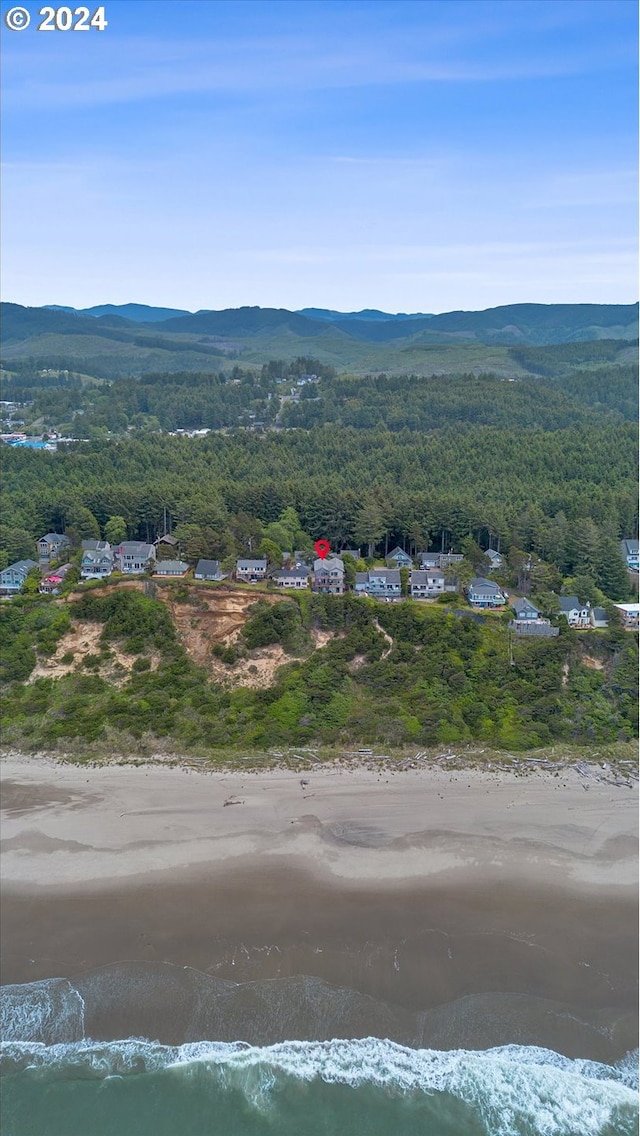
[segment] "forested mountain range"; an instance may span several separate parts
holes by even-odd
[[[177,314],[177,309],[149,309],[146,316],[143,305],[99,306],[82,313],[53,307],[29,308],[14,304],[3,304],[1,332],[5,365],[15,360],[30,360],[36,364],[60,366],[101,377],[136,375],[152,370],[201,370],[206,359],[216,354],[239,356],[246,362],[262,363],[273,357],[289,359],[308,353],[340,369],[414,371],[421,373],[459,370],[505,370],[506,347],[557,344],[605,339],[633,340],[638,334],[638,305],[515,305],[478,312],[454,312],[431,316],[388,317],[383,313],[367,312],[344,315],[307,308],[305,313],[255,307]],[[517,372],[517,362],[511,359],[511,370]]]

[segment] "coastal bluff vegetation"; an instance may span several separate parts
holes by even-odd
[[[241,747],[264,750],[276,746],[437,746],[478,742],[500,749],[523,750],[558,744],[587,745],[629,741],[637,732],[636,676],[638,659],[635,639],[617,627],[584,637],[566,626],[555,640],[511,639],[505,617],[481,617],[411,601],[391,606],[349,595],[254,595],[191,585],[125,581],[58,598],[21,596],[0,608],[4,646],[2,716],[4,744],[30,750],[82,749],[89,760],[94,746],[132,753],[141,738],[187,753]]]

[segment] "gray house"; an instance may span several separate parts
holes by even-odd
[[[106,544],[106,548],[86,549],[82,555],[80,573],[81,579],[104,579],[111,575],[114,569],[115,561],[115,556],[106,542],[90,542],[102,545]]]
[[[195,569],[194,576],[195,580],[215,581],[219,581],[225,578],[225,574],[220,571],[220,562],[216,560],[200,559],[197,564]]]
[[[361,557],[361,553],[360,549],[341,549],[340,556],[348,555],[349,556],[357,562]]]
[[[403,550],[398,546],[390,552],[385,558],[387,564],[393,567],[401,568],[402,567],[411,568],[413,564],[412,558]]]
[[[314,569],[312,577],[312,591],[321,593],[343,595],[345,590],[344,579],[344,563],[337,555],[324,558],[317,558],[314,562]]]
[[[525,598],[515,599],[511,604],[514,612],[514,618],[519,621],[526,620],[535,620],[540,618],[540,611],[529,599]]]
[[[85,539],[81,541],[81,548],[82,552],[89,551],[107,552],[111,550],[110,542],[106,541],[94,539]]]
[[[36,562],[29,559],[15,562],[0,571],[0,594],[9,595],[18,593],[23,585],[30,570],[37,567]]]
[[[115,550],[116,565],[123,574],[143,574],[148,567],[153,565],[156,559],[156,551],[154,546],[145,542],[137,541],[127,541],[120,544]]]
[[[37,541],[37,549],[40,560],[45,561],[49,561],[53,559],[58,559],[64,549],[70,546],[70,541],[66,534],[62,534],[49,532]]]
[[[392,599],[401,597],[401,581],[399,569],[379,568],[375,568],[363,573],[356,573],[355,592],[379,598]]]
[[[590,609],[590,624],[595,629],[604,629],[608,627],[608,619],[606,609],[597,606]]]
[[[472,606],[480,608],[491,609],[503,606],[506,601],[506,597],[498,586],[493,582],[481,577],[478,577],[471,580],[467,588],[467,599]]]
[[[181,560],[175,560],[168,559],[157,561],[153,576],[170,577],[183,577],[189,571],[189,564]]]
[[[628,568],[636,572],[639,572],[639,541],[636,539],[623,539],[621,542],[621,552]]]
[[[439,568],[431,568],[427,570],[412,570],[410,574],[410,593],[412,598],[417,599],[423,599],[434,598],[444,593],[445,589],[445,581],[444,574]]]
[[[266,558],[257,559],[241,558],[236,561],[236,579],[241,581],[250,582],[256,582],[265,578],[267,573],[267,562]]]
[[[484,554],[490,563],[490,572],[501,568],[504,564],[504,558],[498,551],[491,549],[487,549]]]

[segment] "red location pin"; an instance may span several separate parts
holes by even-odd
[[[320,539],[316,541],[314,546],[318,557],[322,559],[326,558],[330,550],[330,543],[325,539]]]

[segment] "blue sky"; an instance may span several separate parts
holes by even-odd
[[[37,32],[38,5],[24,0],[33,22],[24,32],[3,31],[3,298],[26,304],[146,303],[195,309],[243,305],[436,312],[518,302],[633,302],[637,297],[637,11],[635,0],[202,0],[107,0],[105,32]]]

